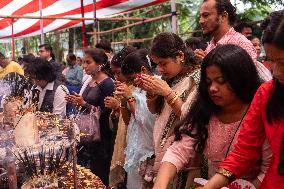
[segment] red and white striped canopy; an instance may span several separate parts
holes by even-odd
[[[96,7],[97,11],[96,12],[98,18],[107,17],[115,15],[136,9],[160,3],[167,1],[168,0],[97,0]],[[81,17],[81,0],[42,0],[42,16],[67,17]],[[39,0],[0,0],[0,15],[17,15],[36,16],[40,16],[39,5]],[[14,37],[18,38],[23,37],[39,35],[40,33],[40,19],[24,19],[20,19],[14,20],[13,27],[14,33]],[[63,19],[51,20],[43,19],[43,29],[44,33],[51,32],[65,28],[79,26],[83,23],[79,20],[61,20]],[[12,35],[12,18],[0,18],[0,39],[10,38]],[[84,0],[84,6],[85,18],[94,18],[93,7],[93,0]],[[89,20],[85,21],[86,24],[90,24],[94,21]]]

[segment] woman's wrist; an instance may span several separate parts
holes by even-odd
[[[234,174],[231,172],[225,169],[221,168],[220,167],[217,171],[217,173],[223,176],[229,180],[229,182],[231,182],[235,180],[236,179]]]

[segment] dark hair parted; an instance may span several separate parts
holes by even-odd
[[[241,33],[242,32],[244,28],[251,28],[253,31],[253,25],[251,23],[244,21],[240,21],[234,28],[237,32]]]
[[[230,25],[233,25],[235,23],[236,19],[236,9],[232,4],[230,1],[231,0],[215,0],[216,4],[216,8],[218,15],[222,15],[225,11],[228,15],[228,17]],[[204,0],[204,2],[208,1],[209,0]]]
[[[38,80],[43,80],[49,82],[55,81],[56,77],[56,75],[53,66],[46,60],[42,58],[36,57],[38,58],[34,58],[27,66],[26,73],[31,77]]]
[[[186,134],[198,140],[195,144],[195,150],[201,154],[204,150],[208,134],[207,126],[212,115],[216,113],[220,108],[220,107],[214,104],[210,97],[208,93],[208,85],[206,81],[207,76],[206,74],[206,70],[208,67],[213,65],[218,67],[221,71],[224,79],[227,84],[239,99],[244,103],[250,103],[252,100],[257,89],[262,82],[257,72],[254,62],[245,50],[238,46],[232,45],[220,45],[210,52],[203,60],[201,68],[201,76],[196,99],[193,103],[190,109],[188,114],[185,119],[185,124],[178,130],[176,130],[176,140],[180,139],[182,133]]]
[[[124,75],[129,75],[142,72],[141,71],[141,67],[145,67],[147,70],[152,71],[152,67],[153,63],[152,63],[148,54],[148,50],[146,49],[140,49],[138,50],[133,52],[126,56],[121,66],[121,73]]]
[[[137,50],[135,47],[131,46],[127,46],[125,47],[120,51],[116,54],[114,55],[111,61],[111,65],[116,66],[114,67],[118,67],[120,68],[123,62],[127,55]]]
[[[264,29],[262,40],[263,43],[269,43],[273,44],[279,48],[282,49],[284,49],[284,10],[280,10],[282,11],[277,11],[273,12],[265,19],[261,25],[262,29]]]
[[[262,42],[268,44],[272,44],[281,49],[284,50],[284,10],[280,10],[282,11],[276,11],[270,14],[265,20],[262,24],[262,28],[264,29],[263,37],[262,38]],[[272,93],[271,94],[267,103],[266,112],[267,119],[270,124],[274,121],[272,120],[277,120],[283,117],[284,113],[284,100],[283,96],[284,92],[284,86],[276,79],[274,79],[274,88]]]
[[[185,40],[185,42],[186,46],[190,48],[191,48],[192,52],[193,51],[197,49],[200,49],[205,50],[207,46],[207,45],[204,39],[199,37],[192,37]]]
[[[23,55],[23,59],[22,60],[27,63],[31,63],[33,60],[34,58],[35,60],[35,56],[32,54],[30,53],[26,55]]]
[[[97,64],[101,66],[101,71],[110,76],[111,76],[111,74],[110,63],[109,63],[107,55],[106,55],[104,50],[97,48],[89,48],[85,50],[84,49],[84,54],[90,56],[96,63]]]
[[[182,52],[184,53],[184,57],[185,65],[187,66],[197,64],[197,62],[194,57],[194,54],[191,52],[189,50],[186,46],[182,39],[177,35],[173,33],[167,32],[162,32],[164,33],[159,33],[153,40],[151,48],[151,54],[161,58],[175,58]]]

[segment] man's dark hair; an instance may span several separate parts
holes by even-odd
[[[27,63],[31,63],[35,57],[33,54],[30,53],[26,55],[23,55],[23,59],[22,60]]]
[[[100,42],[96,44],[96,48],[102,49],[106,52],[109,53],[113,51],[111,47],[111,42],[105,39],[101,39],[103,40],[100,40]]]
[[[50,44],[43,44],[39,45],[39,47],[40,48],[44,47],[46,51],[49,51],[50,53],[50,55],[54,61],[55,59],[55,55],[53,54],[53,50]]]
[[[225,11],[228,15],[228,17],[230,25],[233,25],[235,23],[236,17],[236,8],[231,4],[230,0],[215,0],[216,4],[216,8],[218,15],[220,15],[224,13]],[[205,2],[209,0],[204,0],[204,2]]]
[[[70,53],[66,56],[68,56],[70,60],[75,61],[76,61],[77,57],[74,55],[76,54]]]
[[[253,31],[253,25],[250,23],[245,21],[241,21],[241,22],[237,24],[234,28],[237,32],[241,33],[244,28],[251,28]]]
[[[51,45],[47,44],[42,44],[38,46],[40,47],[38,48],[40,48],[44,47],[46,51],[48,51],[52,52],[52,49]]]
[[[46,60],[38,57],[34,59],[33,59],[30,64],[27,65],[26,73],[31,77],[38,80],[43,80],[49,82],[55,81],[56,77],[56,75],[53,66]]]

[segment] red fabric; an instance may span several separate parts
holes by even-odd
[[[271,165],[267,172],[263,182],[260,189],[284,189],[284,176],[280,176],[277,171],[277,167],[279,163],[280,155],[280,148],[282,136],[284,132],[284,117],[282,120],[276,121],[271,124],[268,123],[266,116],[266,104],[271,93],[273,89],[274,83],[272,80],[263,84],[258,90],[255,96],[244,121],[242,128],[238,137],[238,141],[232,153],[221,163],[220,167],[232,172],[238,177],[244,174],[248,168],[252,165],[254,165],[256,160],[260,157],[261,153],[262,145],[266,137],[270,144],[271,150],[273,155]]]
[[[263,63],[263,64],[267,69],[271,71],[272,70],[271,65],[271,63],[266,61],[261,62]]]

